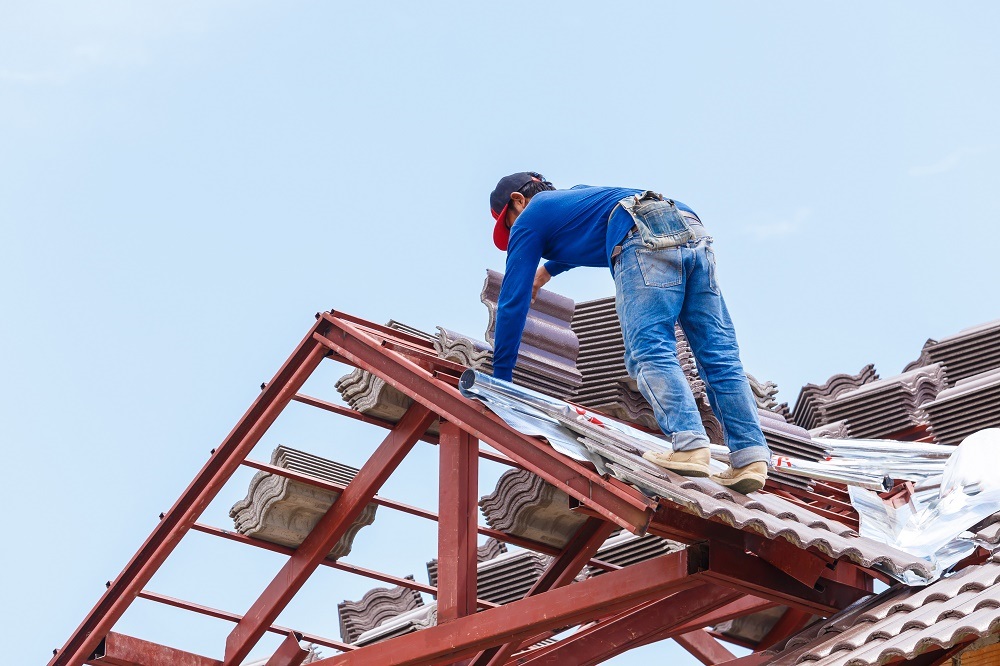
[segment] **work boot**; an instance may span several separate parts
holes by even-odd
[[[684,476],[699,477],[708,477],[710,473],[709,463],[710,459],[710,451],[709,447],[704,447],[687,451],[677,451],[666,453],[647,451],[643,453],[643,457],[657,465]]]
[[[758,461],[739,468],[728,467],[725,471],[717,475],[712,475],[711,478],[719,484],[742,494],[746,494],[760,490],[764,487],[767,477],[767,466],[765,462]]]

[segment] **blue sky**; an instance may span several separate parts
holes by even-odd
[[[488,193],[500,175],[537,169],[562,188],[579,183],[650,187],[692,205],[715,235],[721,278],[750,373],[779,383],[781,400],[794,401],[800,386],[873,363],[888,377],[918,355],[924,341],[998,318],[998,55],[995,3],[863,2],[547,3],[515,8],[477,3],[96,2],[0,2],[0,374],[0,437],[8,463],[8,514],[2,559],[11,663],[42,663],[65,639],[246,408],[313,321],[313,312],[335,308],[370,318],[482,334],[487,321],[479,295],[486,268],[503,269],[503,255],[491,245]],[[242,613],[281,564],[281,558],[195,535],[185,541],[150,589]],[[382,435],[373,429],[295,407],[272,428],[254,455],[264,459],[279,442],[359,466]],[[431,527],[384,512],[358,538],[350,561],[420,579],[434,550]],[[219,654],[229,626],[140,603],[122,620],[122,630],[207,654]],[[336,638],[336,602],[358,598],[372,583],[337,572],[321,572],[280,621]],[[421,444],[384,493],[434,509],[434,449]],[[554,280],[550,287],[579,301],[613,293],[607,271],[580,268]],[[207,512],[203,521],[229,528],[228,506],[244,496],[249,473],[240,473]],[[673,645],[657,645],[615,659],[617,665],[664,657],[694,663]],[[309,383],[310,393],[330,398],[343,368],[330,365]],[[484,493],[499,471],[485,466]]]

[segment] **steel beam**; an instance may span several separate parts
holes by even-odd
[[[867,591],[823,579],[822,590],[809,587],[760,558],[736,548],[713,542],[709,549],[709,568],[704,575],[723,586],[764,599],[768,599],[809,613],[827,616],[834,614],[867,594]]]
[[[706,519],[673,506],[661,505],[650,528],[651,532],[683,542],[697,542],[709,539],[715,542],[727,544],[733,548],[751,552],[810,588],[827,570],[827,565],[833,559],[799,548],[783,537],[769,539],[760,534],[742,530],[715,520]]]
[[[699,584],[699,579],[693,575],[701,570],[702,553],[689,549],[654,558],[623,569],[452,621],[448,624],[436,626],[361,648],[350,653],[313,662],[318,666],[415,666],[419,664],[448,663],[463,659],[491,646],[525,639],[544,631],[577,624],[662,596],[672,590],[679,590]]]
[[[291,631],[285,638],[275,653],[270,657],[265,666],[300,666],[309,655],[309,652],[301,648],[299,643],[301,636]]]
[[[320,564],[416,442],[420,436],[435,418],[435,414],[415,402],[384,440],[286,563],[226,639],[224,666],[234,666],[242,662],[260,638]]]
[[[412,361],[397,354],[386,353],[379,342],[339,316],[328,313],[322,316],[332,327],[327,334],[316,333],[315,339],[355,365],[391,382],[395,388],[519,463],[585,505],[591,507],[603,517],[634,533],[643,534],[650,521],[655,502],[624,483],[611,479],[605,479],[591,470],[569,462],[552,448],[513,429],[482,405],[465,399],[455,388],[433,378],[430,373]]]
[[[703,614],[677,627],[671,627],[662,635],[655,633],[648,635],[633,647],[654,643],[667,638],[714,626],[724,622],[779,606],[777,603],[750,596],[743,596],[714,610]],[[752,645],[747,649],[753,649]]]
[[[469,435],[450,422],[442,422],[439,449],[439,498],[437,623],[444,624],[476,612],[477,572],[478,471],[477,444]]]
[[[684,633],[678,629],[695,618],[734,601],[740,595],[730,590],[708,584],[704,584],[630,608],[605,621],[596,624],[552,645],[544,647],[517,658],[516,663],[522,666],[559,666],[565,664],[580,666],[597,664],[647,642],[645,638],[654,634],[661,639]]]
[[[708,613],[702,615],[697,618],[677,628],[679,632],[687,632],[706,627],[717,625],[721,623],[758,612],[773,608],[779,605],[775,602],[766,600],[751,596],[743,596],[738,599]]]
[[[150,642],[122,634],[111,632],[99,642],[97,648],[85,663],[93,665],[130,666],[150,666],[168,663],[172,666],[221,666],[221,661]]]
[[[735,659],[737,657],[702,629],[675,636],[674,640],[682,647],[699,661],[707,666],[711,666]]]
[[[542,575],[529,590],[525,597],[530,597],[571,583],[577,575],[615,529],[614,524],[592,517],[578,528],[559,556],[553,559]],[[509,642],[501,646],[487,650],[479,654],[471,663],[475,666],[501,666],[520,646],[520,642]]]
[[[358,575],[389,584],[416,590],[433,595],[437,595],[437,588],[408,578],[404,578],[351,564],[340,560],[325,559],[319,564],[323,566]],[[202,524],[196,522],[192,530],[273,552],[289,556],[294,553],[296,549],[249,537],[238,533]],[[484,608],[492,608],[500,605],[484,600],[476,600],[477,606]]]
[[[215,497],[288,403],[327,354],[327,348],[316,343],[315,336],[324,334],[330,327],[329,322],[320,318],[233,429],[225,438],[172,507],[164,515],[147,539],[63,646],[49,662],[49,666],[78,666],[88,658],[145,586],[204,510]]]

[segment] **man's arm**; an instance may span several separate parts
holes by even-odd
[[[511,233],[504,278],[498,300],[496,330],[494,342],[493,375],[499,379],[510,381],[532,297],[533,286],[541,254],[541,239],[533,229],[515,225]]]

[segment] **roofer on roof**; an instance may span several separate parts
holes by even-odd
[[[735,331],[718,284],[711,238],[697,215],[687,206],[650,191],[629,188],[580,186],[558,191],[537,172],[520,172],[502,178],[490,196],[496,247],[507,252],[506,270],[498,302],[493,365],[495,378],[511,381],[527,313],[536,292],[554,276],[576,266],[610,267],[616,284],[616,307],[624,335],[626,369],[652,408],[659,426],[672,439],[672,454],[646,453],[645,458],[680,475],[709,476],[709,443],[693,394],[676,355],[675,323],[679,321],[689,341],[713,409],[722,424],[732,466],[712,479],[745,494],[760,489],[765,484],[770,453],[761,431],[756,404],[740,360]]]

